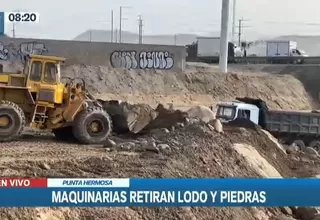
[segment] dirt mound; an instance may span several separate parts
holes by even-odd
[[[264,159],[264,164],[269,164],[277,170],[282,177],[306,176],[306,173],[297,172],[296,168],[302,165],[300,161],[292,160],[292,156],[284,153],[262,131],[234,127],[223,134],[219,134],[213,131],[203,122],[181,126],[177,126],[170,131],[158,129],[150,134],[140,135],[136,137],[123,137],[117,136],[112,138],[118,145],[113,148],[81,147],[82,146],[54,142],[49,138],[43,138],[37,141],[30,139],[1,145],[0,154],[4,156],[0,160],[0,171],[4,176],[21,177],[124,177],[174,177],[178,178],[185,177],[193,178],[198,177],[263,177],[263,172],[258,171],[249,163],[247,158],[234,148],[234,144],[246,144],[252,146]],[[1,219],[37,219],[65,219],[173,219],[234,219],[238,220],[247,219],[257,219],[257,213],[262,213],[268,217],[280,215],[282,210],[278,208],[149,208],[66,208],[13,209],[0,209]],[[320,165],[315,163],[314,168],[319,169]],[[316,174],[308,170],[311,177]]]
[[[261,129],[262,128],[258,125],[254,123],[250,120],[242,118],[236,118],[236,119],[227,123],[226,122],[226,126],[238,127],[249,128],[257,130]]]

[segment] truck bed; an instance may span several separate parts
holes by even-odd
[[[320,135],[320,113],[307,112],[303,111],[291,111],[267,110],[265,120],[265,129],[273,133],[288,133],[306,135]]]

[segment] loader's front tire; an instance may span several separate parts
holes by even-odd
[[[0,100],[0,142],[5,142],[12,141],[20,137],[23,131],[26,124],[25,114],[24,113],[22,109],[16,104],[12,102],[4,100]]]
[[[112,122],[107,112],[103,109],[99,107],[89,107],[79,113],[75,118],[73,125],[73,133],[76,138],[80,143],[85,144],[101,144],[106,140],[110,133],[112,129]]]

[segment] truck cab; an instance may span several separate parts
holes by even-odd
[[[308,55],[305,51],[298,49],[292,49],[291,53],[293,53],[291,55],[295,57],[308,57]]]
[[[227,102],[219,103],[217,106],[216,118],[221,120],[222,123],[226,123],[234,120],[238,118],[243,118],[248,119],[254,123],[259,125],[259,113],[260,109],[255,105],[234,101],[232,102]]]

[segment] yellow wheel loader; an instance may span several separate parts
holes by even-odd
[[[99,144],[105,141],[112,129],[112,122],[107,112],[102,108],[101,104],[90,95],[86,89],[85,82],[81,79],[74,78],[74,79],[67,78],[66,82],[63,82],[60,70],[61,64],[65,62],[65,58],[52,56],[34,55],[30,55],[26,60],[23,71],[19,73],[10,73],[0,72],[0,142],[11,141],[20,136],[25,126],[52,131],[57,139],[62,140],[67,140],[74,137],[78,142],[85,144]]]

